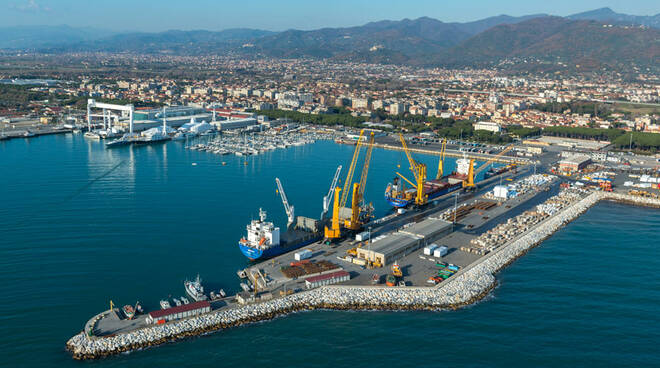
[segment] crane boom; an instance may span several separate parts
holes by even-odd
[[[513,148],[513,144],[511,144],[506,147],[499,153],[487,161],[475,171],[475,176],[485,169],[486,169],[488,165],[489,165],[498,158]]]
[[[364,194],[370,163],[372,153],[374,145],[375,136],[373,132],[371,132],[370,137],[369,143],[367,149],[366,154],[363,165],[362,170],[361,176],[359,184],[359,199],[361,202],[364,198]]]
[[[415,177],[415,181],[419,182],[418,181],[417,164],[413,158],[408,148],[404,138],[402,134],[400,132],[399,136],[402,146],[409,162],[410,168],[413,173]]]
[[[323,209],[321,214],[320,219],[323,220],[329,209],[330,202],[331,202],[336,188],[338,183],[340,174],[342,169],[342,165],[339,165],[336,171],[333,179],[328,193],[323,199]]]
[[[470,162],[470,167],[467,180],[463,182],[463,187],[475,187],[475,177],[482,171],[490,164],[498,158],[513,148],[513,143],[504,148],[501,152],[496,155],[492,157],[476,170],[474,168],[474,158]]]
[[[446,143],[447,141],[445,137],[442,142],[440,157],[436,179],[439,180],[443,177],[444,173],[443,171],[444,169],[444,163],[445,155]]]
[[[339,202],[340,207],[345,207],[348,198],[348,194],[349,194],[353,176],[358,159],[362,143],[362,138],[364,134],[364,128],[360,133],[356,145],[352,160],[347,175],[344,185],[343,189],[340,204]]]
[[[287,226],[289,226],[293,223],[295,218],[294,213],[294,206],[290,205],[279,178],[276,178],[276,183],[282,200],[288,220],[287,222]]]

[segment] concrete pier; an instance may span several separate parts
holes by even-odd
[[[455,275],[435,287],[396,287],[331,285],[263,302],[243,305],[161,325],[147,327],[113,336],[103,337],[90,336],[83,331],[72,337],[65,345],[75,359],[93,359],[123,352],[157,345],[209,332],[269,319],[294,312],[317,309],[358,310],[432,310],[455,309],[478,301],[490,292],[496,285],[496,273],[540,243],[562,227],[579,216],[602,199],[660,208],[660,200],[615,193],[609,193],[597,191],[589,194],[565,207],[553,215],[512,238],[509,242],[464,268]]]

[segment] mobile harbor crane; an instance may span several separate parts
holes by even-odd
[[[287,227],[291,226],[295,220],[294,210],[294,206],[289,204],[288,200],[281,183],[279,179],[280,178],[276,178],[277,190],[279,193],[281,197],[287,216]]]
[[[399,134],[399,136],[403,149],[406,154],[410,167],[412,173],[413,173],[416,184],[411,181],[401,174],[397,172],[396,174],[410,184],[416,189],[415,204],[418,205],[425,205],[429,199],[424,191],[424,185],[427,179],[426,172],[426,165],[415,161],[408,147],[402,134]],[[442,163],[438,166],[442,167]]]
[[[343,166],[339,165],[336,171],[329,190],[327,195],[323,197],[323,209],[321,215],[319,219],[323,221],[329,209],[330,201],[332,201],[333,196],[335,192],[335,188],[336,188],[339,181],[339,177]]]
[[[359,182],[353,183],[353,178],[362,146],[364,146],[363,139],[366,130],[362,129],[358,138],[348,173],[344,181],[343,189],[338,187],[334,188],[334,195],[333,214],[329,228],[326,226],[324,230],[324,236],[327,241],[331,241],[339,239],[342,235],[341,228],[341,220],[343,220],[343,228],[355,231],[361,229],[363,225],[371,215],[370,207],[364,204],[364,195],[370,162],[374,144],[374,132],[370,133],[369,141],[366,145],[366,154],[363,162],[361,175]],[[353,187],[350,213],[350,217],[341,219],[341,209],[345,207],[348,200],[351,185]]]
[[[476,170],[474,168],[474,159],[471,159],[469,168],[468,177],[463,183],[463,187],[472,189],[476,187],[475,181],[475,177],[481,172],[487,168],[490,164],[500,157],[513,148],[513,144],[511,144],[506,147],[499,153],[491,158]]]

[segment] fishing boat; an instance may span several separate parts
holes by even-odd
[[[169,301],[165,300],[161,300],[160,303],[161,309],[167,309],[171,308]]]
[[[192,299],[196,301],[201,301],[209,299],[204,293],[204,289],[201,284],[201,280],[199,273],[194,281],[184,281],[184,287],[186,292]]]
[[[127,319],[133,319],[135,315],[135,309],[133,306],[129,305],[124,305],[122,308],[122,310]]]

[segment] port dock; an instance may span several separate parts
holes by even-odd
[[[83,331],[71,338],[65,345],[75,359],[93,359],[136,349],[157,345],[179,339],[259,321],[294,312],[321,308],[332,309],[436,310],[460,308],[482,298],[496,285],[495,273],[537,245],[567,223],[575,219],[600,200],[609,200],[660,208],[660,199],[597,191],[577,190],[552,196],[544,204],[554,204],[556,212],[537,217],[541,220],[528,227],[516,227],[518,231],[510,234],[506,242],[493,251],[464,267],[449,279],[433,287],[392,287],[357,285],[331,285],[290,294],[263,301],[232,305],[203,315],[171,322],[163,325],[151,326],[103,337],[91,335]],[[530,214],[526,212],[515,218],[524,220],[529,218]]]

